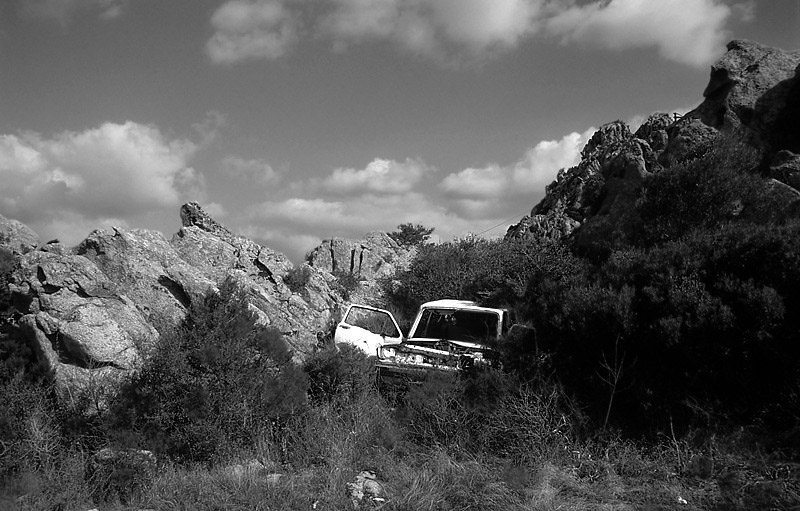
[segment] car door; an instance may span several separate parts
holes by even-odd
[[[397,344],[403,341],[402,333],[393,315],[388,311],[364,305],[354,304],[349,306],[342,319],[337,326],[334,337],[334,341],[337,346],[341,344],[350,344],[360,349],[370,356],[376,356],[379,346],[387,344]]]

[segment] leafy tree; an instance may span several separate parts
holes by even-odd
[[[387,234],[402,247],[409,247],[418,246],[427,241],[434,230],[434,228],[427,228],[420,224],[405,223],[397,226],[399,230]]]

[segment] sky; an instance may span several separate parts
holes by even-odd
[[[360,238],[372,230],[392,231],[401,223],[424,224],[444,241],[473,234],[495,238],[532,209],[560,170],[579,163],[581,149],[598,126],[620,119],[635,126],[653,112],[684,112],[700,104],[712,63],[724,54],[727,41],[742,38],[789,50],[800,49],[800,0],[0,0],[0,214],[31,226],[43,239],[76,245],[94,229],[115,227],[157,229],[169,238],[180,228],[179,207],[193,200],[231,230],[285,254],[296,263],[325,238]]]

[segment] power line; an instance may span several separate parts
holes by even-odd
[[[477,237],[488,232],[502,225],[507,223],[516,218],[519,218],[524,215],[528,213],[528,208],[519,213],[505,220],[504,220],[497,224],[481,232],[476,234]]]

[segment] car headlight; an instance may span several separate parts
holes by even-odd
[[[382,347],[380,350],[379,354],[380,358],[394,358],[396,355],[396,351],[394,348],[388,347]]]

